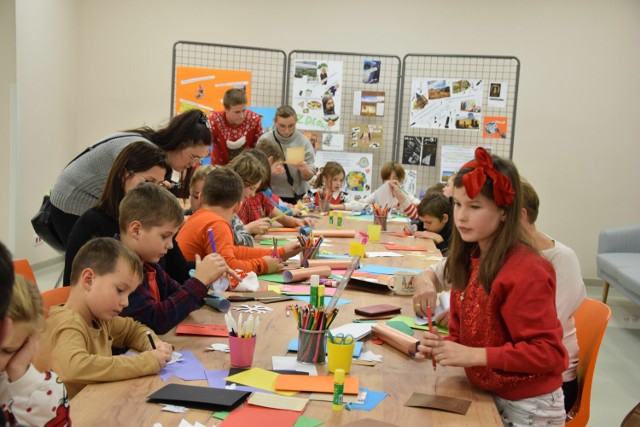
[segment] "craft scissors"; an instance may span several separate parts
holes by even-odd
[[[333,342],[334,344],[345,345],[349,345],[353,344],[354,340],[353,335],[349,334],[338,333],[337,335],[333,336]]]

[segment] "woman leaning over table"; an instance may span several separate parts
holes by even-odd
[[[153,143],[165,151],[170,168],[166,171],[165,179],[170,178],[173,170],[181,173],[198,164],[201,160],[209,155],[209,147],[211,143],[210,123],[206,115],[198,110],[191,110],[171,118],[166,127],[155,130],[148,127],[143,127],[117,133],[103,139],[104,143],[96,146],[75,159],[65,167],[58,177],[51,192],[51,202],[53,206],[52,218],[53,226],[64,247],[67,247],[69,234],[79,217],[96,203],[103,190],[110,170],[115,158],[129,144],[141,140]],[[167,181],[167,187],[172,186]]]

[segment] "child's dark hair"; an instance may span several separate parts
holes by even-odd
[[[263,191],[271,187],[270,181],[271,173],[271,166],[268,159],[267,155],[263,152],[257,149],[249,149],[244,151],[244,153],[256,159],[261,163],[264,170],[263,178],[260,186],[257,191]]]
[[[167,223],[181,225],[184,220],[183,211],[175,196],[170,193],[167,189],[156,184],[144,183],[133,188],[126,194],[121,203],[119,209],[119,227],[121,233],[126,233],[129,226],[132,222],[139,221],[144,229],[161,226]]]
[[[233,88],[226,91],[223,97],[223,105],[226,111],[233,107],[239,105],[244,105],[248,103],[248,99],[246,94],[244,90],[236,88]]]
[[[340,174],[346,176],[344,168],[339,163],[332,161],[328,161],[322,169],[321,173],[317,178],[314,184],[314,188],[323,188],[324,184],[325,178],[329,179]]]
[[[515,165],[509,160],[493,155],[491,157],[495,171],[505,176],[508,180],[514,193],[511,201],[499,207],[504,211],[504,217],[493,236],[490,248],[483,254],[478,275],[479,281],[485,290],[489,293],[493,282],[503,264],[507,254],[517,242],[530,246],[521,226],[521,190],[519,174]],[[445,278],[456,289],[465,290],[470,277],[471,255],[478,250],[478,242],[464,242],[455,226],[452,231],[445,271]],[[463,182],[464,176],[476,170],[467,163],[458,172],[454,180],[454,189],[466,188]],[[479,193],[494,202],[494,181],[489,175],[486,179]]]
[[[434,193],[438,193],[442,194],[443,190],[446,186],[446,184],[444,183],[436,183],[428,188],[425,194],[426,195],[428,195]]]
[[[143,274],[142,263],[138,255],[119,241],[108,237],[103,237],[90,240],[83,245],[76,255],[73,261],[70,278],[71,286],[77,285],[81,277],[82,271],[88,268],[92,269],[96,275],[102,276],[114,272],[119,259],[122,259],[129,268],[138,281],[142,281]]]
[[[403,181],[405,177],[405,171],[403,167],[400,163],[389,161],[382,166],[381,173],[381,177],[383,181],[389,180],[392,173],[394,172],[400,181]]]
[[[228,167],[216,167],[206,176],[201,195],[203,205],[214,206],[219,206],[225,208],[230,208],[242,200],[244,185],[242,180],[238,174]]]
[[[441,193],[432,193],[424,196],[418,206],[418,215],[422,217],[423,216],[428,215],[442,221],[445,214],[450,215],[451,205],[449,199]]]

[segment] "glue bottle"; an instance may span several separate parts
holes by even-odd
[[[342,212],[338,212],[337,223],[337,228],[342,228],[342,224],[343,220],[342,216]]]
[[[344,369],[336,369],[334,376],[334,389],[333,394],[332,409],[335,411],[341,411],[343,408],[343,401],[344,383],[345,373]]]

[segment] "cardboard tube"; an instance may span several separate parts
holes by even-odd
[[[371,329],[373,334],[391,346],[412,357],[417,353],[417,349],[419,342],[419,340],[384,324],[375,324]]]
[[[327,266],[321,266],[319,267],[305,268],[293,270],[288,270],[283,272],[283,276],[285,283],[297,282],[309,279],[313,274],[325,277],[331,275],[331,268]]]
[[[333,269],[340,270],[346,270],[349,266],[351,262],[351,259],[311,259],[306,261],[305,267],[316,267],[325,266],[330,267],[333,271]]]
[[[316,237],[338,237],[351,238],[355,237],[355,230],[333,229],[328,229],[324,230],[315,229],[312,234]]]

